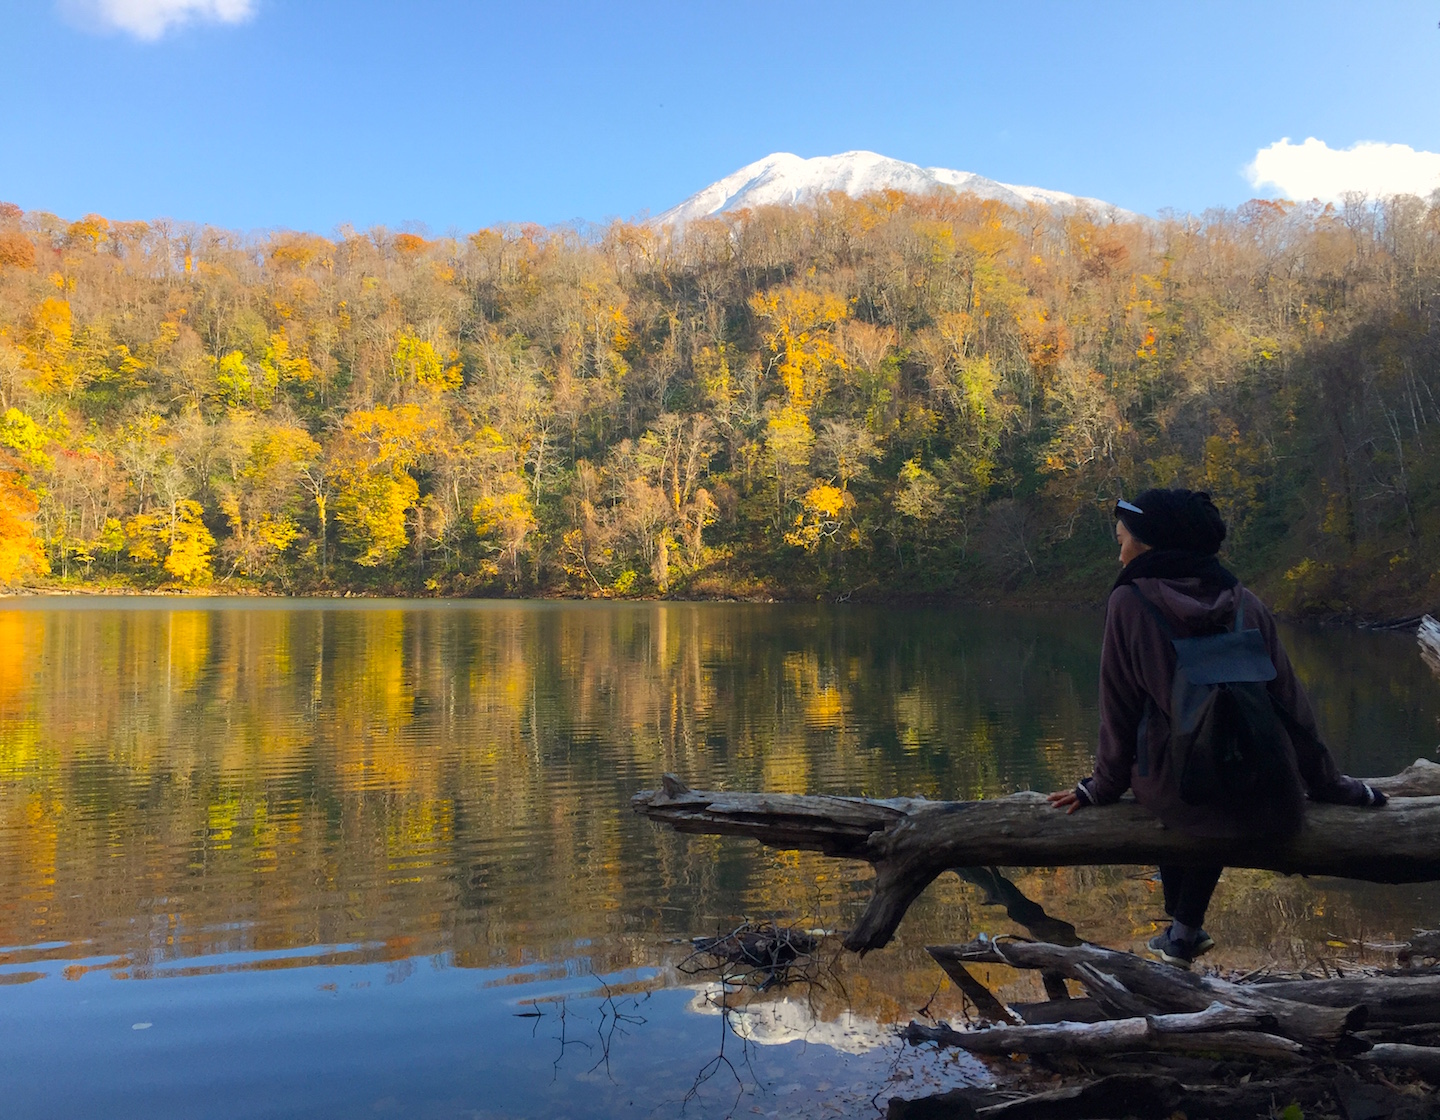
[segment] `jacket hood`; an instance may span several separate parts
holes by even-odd
[[[1134,586],[1185,632],[1199,634],[1233,628],[1235,612],[1242,593],[1241,586],[1221,588],[1195,577],[1174,579],[1144,578],[1134,580]]]

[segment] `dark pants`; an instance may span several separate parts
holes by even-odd
[[[1169,865],[1160,865],[1159,870],[1163,889],[1165,910],[1168,915],[1187,926],[1198,927],[1202,925],[1210,901],[1222,872],[1222,867],[1200,867]]]

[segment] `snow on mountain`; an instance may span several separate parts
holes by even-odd
[[[658,216],[657,224],[679,224],[716,214],[769,205],[792,205],[807,202],[835,190],[854,197],[889,188],[917,194],[948,188],[1019,207],[1034,202],[1065,208],[1084,207],[1119,217],[1134,216],[1102,201],[1035,187],[1005,184],[968,172],[933,167],[927,168],[867,151],[850,151],[842,154],[805,159],[790,153],[774,153],[725,177]]]

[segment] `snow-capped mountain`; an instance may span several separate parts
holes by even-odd
[[[790,153],[774,153],[725,177],[658,216],[658,224],[678,224],[721,213],[769,205],[791,205],[806,202],[836,190],[855,197],[888,188],[913,193],[928,193],[945,187],[1020,207],[1032,202],[1065,208],[1084,207],[1121,218],[1134,216],[1102,201],[1035,187],[1001,183],[973,173],[934,167],[927,168],[867,151],[851,151],[836,155],[805,159]]]

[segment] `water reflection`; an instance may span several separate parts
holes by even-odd
[[[119,1013],[117,990],[161,991],[200,1012],[219,998],[312,1022],[315,1009],[272,977],[293,972],[307,993],[354,976],[417,993],[386,1012],[414,1032],[427,992],[454,989],[501,1020],[496,983],[534,1001],[558,978],[645,973],[644,989],[676,997],[665,1013],[646,1012],[647,1060],[694,1065],[677,1024],[694,992],[674,969],[691,934],[729,931],[744,915],[833,928],[852,922],[867,894],[866,867],[658,830],[628,811],[628,796],[674,770],[694,787],[967,798],[1069,785],[1093,754],[1099,616],[1034,612],[882,611],[734,605],[412,604],[13,602],[0,613],[0,946],[0,1014],[71,1032],[45,1061],[62,1078],[105,1033],[81,1001]],[[1286,639],[1346,767],[1357,773],[1390,773],[1432,748],[1440,733],[1440,692],[1406,636],[1293,632]],[[1363,944],[1435,920],[1435,895],[1424,888],[1321,885],[1255,872],[1228,872],[1206,922],[1234,961],[1315,956],[1329,939]],[[822,1024],[907,1020],[918,1007],[959,1008],[920,946],[1013,928],[1003,887],[944,876],[908,917],[895,948],[836,965],[842,982],[805,1000]],[[1116,945],[1143,941],[1160,909],[1146,871],[1080,868],[1010,873],[1015,887],[1088,938]],[[317,1041],[325,1079],[340,1078],[347,1063]],[[236,1040],[217,1022],[205,1027],[222,1048]],[[479,1071],[457,1101],[487,1084]],[[21,1048],[0,1061],[42,1060]]]

